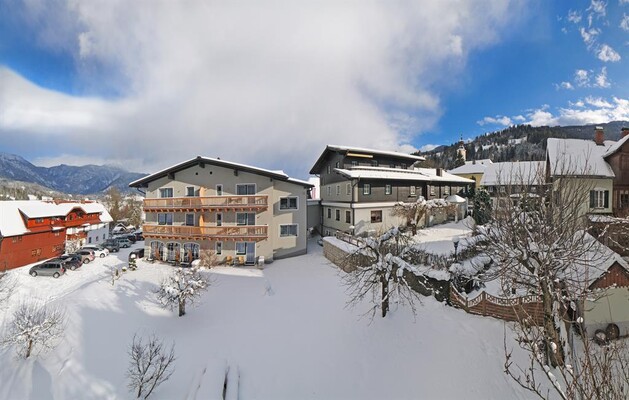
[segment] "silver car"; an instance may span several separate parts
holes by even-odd
[[[34,266],[29,270],[29,274],[34,277],[39,275],[46,276],[52,276],[55,278],[57,278],[65,273],[66,269],[64,265],[64,261],[60,260],[50,260],[43,263]]]

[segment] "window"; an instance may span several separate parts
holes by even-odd
[[[352,162],[351,160],[351,165],[354,166],[358,166],[358,161],[354,160]]]
[[[185,217],[185,225],[188,226],[194,226],[194,214],[188,213],[187,213]]]
[[[629,194],[625,193],[621,193],[623,194],[620,194],[620,207],[623,208],[629,206]]]
[[[435,196],[435,187],[431,185],[430,188],[430,194],[431,196]]]
[[[338,160],[335,164],[335,168],[339,168],[340,166],[340,164]]]
[[[280,199],[280,210],[293,209],[298,209],[298,198],[296,197],[283,197],[281,198]]]
[[[351,185],[352,184],[348,183],[346,185],[346,195],[351,195]]]
[[[237,213],[236,215],[237,225],[255,225],[255,213]]]
[[[223,218],[223,217],[222,213],[217,213],[216,216],[216,225],[218,226],[222,226]]]
[[[371,188],[370,184],[364,184],[363,187],[363,195],[370,195],[371,193]]]
[[[378,164],[378,160],[372,160],[371,163],[373,167],[378,167],[379,163]]]
[[[504,186],[500,186],[499,188],[499,192],[502,194],[506,193],[506,187]]]
[[[246,253],[246,242],[236,242],[236,255],[245,255]]]
[[[331,196],[331,186],[327,186],[327,195],[330,196]]]
[[[223,185],[221,184],[217,184],[216,187],[216,195],[218,196],[222,196],[223,194]]]
[[[42,218],[36,218],[35,222],[38,223],[43,223],[44,221],[44,219]]]
[[[609,207],[609,191],[600,189],[590,190],[590,208],[605,208]]]
[[[173,197],[173,188],[161,188],[160,190],[159,188],[160,198],[168,198]]]
[[[256,185],[254,184],[237,184],[236,187],[236,194],[239,195],[254,195],[256,192]]]
[[[489,186],[488,185],[487,190],[489,193],[493,193],[494,192],[494,188],[493,186]]]
[[[410,194],[411,196],[415,196],[416,194],[416,187],[414,186],[410,186]]]
[[[92,237],[88,237],[88,243],[90,243],[91,245],[92,241]]]
[[[161,225],[172,225],[173,223],[173,214],[171,213],[158,213],[158,224]]]
[[[351,210],[350,212],[349,210],[345,212],[345,222],[351,224]]]
[[[385,187],[385,195],[391,195],[392,193],[392,186],[390,184],[386,184]]]
[[[59,231],[55,231],[54,236],[58,237],[59,235],[60,237],[60,232]]]
[[[296,224],[289,224],[287,225],[280,225],[280,237],[294,236],[298,236],[298,225]]]
[[[336,195],[339,196],[340,194],[340,185],[336,185]]]
[[[327,165],[327,173],[330,174],[331,172],[331,166],[329,165]]]
[[[336,209],[338,210],[335,210],[335,217],[336,221],[340,221],[340,210]]]
[[[41,255],[41,247],[40,249],[36,249],[32,250],[31,255],[32,256],[34,257],[37,256]]]
[[[222,242],[218,241],[220,242],[216,242],[216,244],[215,251],[217,255],[221,255],[222,253]]]
[[[327,211],[327,218],[330,219],[331,217],[331,210],[332,212],[331,208],[328,208]]]
[[[195,187],[193,186],[187,186],[186,189],[186,196],[190,197],[195,196]]]
[[[401,163],[401,169],[406,169],[406,164],[405,163]]]
[[[450,193],[450,189],[447,185],[445,188],[444,186],[444,193],[445,195],[449,195]]]
[[[371,223],[378,223],[382,222],[382,211],[380,210],[373,210],[375,211],[371,211]]]

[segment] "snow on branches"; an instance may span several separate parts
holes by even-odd
[[[181,318],[185,313],[186,303],[193,303],[210,285],[210,280],[208,276],[195,267],[189,268],[177,268],[161,282],[160,286],[156,292],[158,299],[163,306],[170,309],[178,308],[178,314]]]
[[[407,226],[411,227],[415,236],[417,227],[422,221],[426,222],[426,217],[434,210],[444,210],[448,212],[455,210],[455,205],[452,204],[443,199],[437,199],[427,200],[422,196],[418,196],[416,202],[399,202],[395,204],[392,210],[392,215],[407,219]]]
[[[13,318],[10,322],[2,342],[3,347],[15,347],[16,354],[20,357],[27,358],[32,355],[52,349],[57,345],[59,340],[63,335],[65,324],[65,314],[61,309],[35,302],[24,302],[19,305],[13,314]]]

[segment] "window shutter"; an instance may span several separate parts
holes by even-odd
[[[604,191],[604,207],[607,208],[609,207],[609,191],[605,190],[607,191]]]
[[[596,192],[593,190],[591,190],[590,193],[590,208],[595,208],[596,204]]]

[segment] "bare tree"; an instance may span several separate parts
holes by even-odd
[[[427,224],[427,220],[432,210],[444,210],[447,212],[454,212],[456,206],[449,203],[442,199],[435,199],[426,201],[423,196],[419,196],[415,202],[399,202],[395,204],[391,212],[391,215],[406,219],[406,225],[411,227],[413,236],[417,233],[417,228],[423,219]]]
[[[175,360],[174,342],[169,349],[164,345],[163,341],[152,335],[145,341],[135,334],[133,340],[128,352],[130,359],[129,367],[127,371],[128,385],[129,390],[135,394],[137,398],[147,399],[160,384],[169,379],[174,371],[173,364]]]
[[[27,358],[34,354],[49,350],[55,347],[63,334],[65,326],[65,314],[61,309],[49,306],[36,302],[24,302],[19,305],[15,312],[2,341],[3,346],[15,346],[15,351],[19,357]]]
[[[190,268],[177,268],[166,278],[161,282],[160,286],[156,292],[159,300],[163,306],[171,309],[178,308],[179,317],[185,315],[185,308],[187,303],[193,303],[211,284],[209,276],[203,273],[198,268],[192,267]]]
[[[588,293],[589,277],[595,275],[596,269],[605,264],[610,255],[598,241],[587,232],[588,222],[586,216],[590,187],[577,177],[586,174],[572,173],[566,164],[560,178],[547,183],[543,167],[533,171],[510,171],[498,185],[501,189],[495,199],[491,222],[479,230],[478,246],[481,251],[493,259],[493,269],[484,273],[487,280],[500,279],[503,295],[536,296],[541,303],[541,321],[520,311],[514,329],[517,342],[530,356],[528,365],[515,365],[511,353],[506,347],[505,372],[523,387],[542,398],[550,398],[550,390],[564,399],[581,398],[605,399],[611,393],[622,393],[622,386],[611,387],[622,381],[627,389],[626,366],[608,373],[598,368],[611,365],[623,366],[618,357],[620,352],[601,353],[594,351],[587,337],[583,336],[583,346],[571,346],[573,339],[571,326],[579,325],[575,311]],[[603,395],[597,394],[593,388],[600,388]],[[551,386],[544,389],[543,382]]]
[[[219,263],[219,259],[215,252],[211,250],[202,250],[200,251],[199,260],[199,267],[206,268],[211,268],[217,266]]]
[[[14,277],[7,273],[3,271],[4,272],[0,272],[0,308],[7,302],[15,291],[16,283]]]
[[[369,312],[372,318],[379,308],[383,317],[385,317],[390,308],[390,301],[408,305],[415,315],[416,311],[415,303],[419,301],[419,293],[412,289],[409,279],[409,274],[413,275],[414,267],[404,260],[405,253],[408,248],[408,238],[396,226],[375,238],[369,237],[361,240],[358,249],[347,256],[345,268],[348,273],[344,278],[344,282],[348,286],[350,296],[349,305],[356,305],[366,298],[372,305]]]

